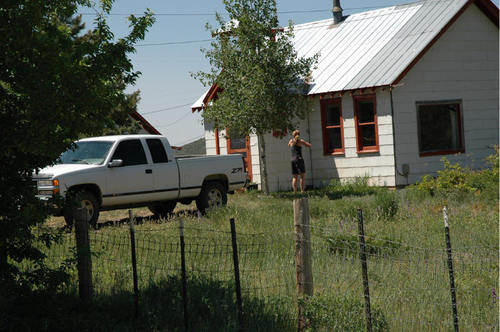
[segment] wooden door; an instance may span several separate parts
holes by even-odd
[[[227,154],[242,154],[244,158],[246,170],[247,170],[250,181],[252,181],[252,174],[250,142],[249,136],[244,136],[246,137],[233,135],[232,136],[228,136],[227,141]]]

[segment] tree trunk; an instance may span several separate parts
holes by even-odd
[[[266,194],[269,194],[269,189],[267,175],[266,159],[265,152],[265,144],[264,135],[260,133],[257,133],[259,145],[259,160],[261,179],[261,187],[262,191]]]

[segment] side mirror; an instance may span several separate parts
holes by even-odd
[[[108,167],[110,168],[117,167],[121,167],[123,164],[123,160],[119,159],[113,159],[112,161],[108,163]]]

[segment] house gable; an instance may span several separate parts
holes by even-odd
[[[498,24],[494,24],[486,17],[481,7],[472,5],[467,7],[460,16],[440,37],[401,80],[399,86],[393,89],[397,170],[402,170],[404,164],[409,165],[410,172],[407,179],[397,174],[397,184],[413,183],[426,174],[431,174],[443,168],[441,158],[444,156],[453,163],[458,162],[467,167],[479,168],[484,166],[484,158],[492,153],[492,146],[499,143],[499,82],[498,78],[499,66],[498,52],[499,46]],[[418,119],[419,109],[421,104],[452,104],[458,110],[459,122],[454,126],[459,140],[457,149],[464,152],[449,154],[445,151],[438,153],[425,153],[419,146],[419,141],[422,130],[419,126]]]

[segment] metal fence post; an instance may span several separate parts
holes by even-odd
[[[296,281],[297,279],[297,294],[299,298],[305,295],[309,297],[313,295],[312,255],[311,246],[309,220],[309,207],[307,197],[293,200],[294,214],[295,242]],[[303,314],[302,307],[299,301],[298,310],[298,331],[305,331],[307,324],[306,319]]]
[[[179,228],[180,236],[181,258],[181,262],[182,284],[183,305],[184,315],[184,327],[186,332],[188,331],[188,316],[187,293],[187,281],[186,274],[185,253],[184,230],[183,220],[181,218],[180,221]]]
[[[90,246],[89,235],[89,226],[88,222],[90,218],[89,217],[87,207],[76,209],[75,222],[75,232],[77,256],[77,264],[79,284],[79,296],[83,302],[89,302],[92,296],[93,291],[92,278],[92,266]]]
[[[131,253],[133,273],[134,298],[135,313],[135,317],[138,318],[139,314],[139,298],[138,283],[137,270],[136,255],[135,240],[134,219],[133,214],[131,209],[129,209],[129,223],[130,229],[131,249]]]
[[[241,293],[240,276],[239,265],[237,245],[235,225],[234,218],[230,218],[231,236],[232,241],[233,259],[234,267],[235,281],[236,295],[238,314],[238,321],[239,331],[243,331],[243,319],[242,298]]]
[[[358,209],[358,228],[359,236],[360,254],[360,258],[362,266],[362,273],[364,293],[365,303],[366,327],[366,331],[371,332],[372,330],[372,322],[370,302],[368,275],[367,265],[365,240],[363,220],[363,214],[361,209]]]
[[[451,298],[452,302],[452,307],[454,326],[454,330],[457,332],[459,331],[458,320],[457,306],[456,297],[456,292],[454,280],[454,274],[452,258],[452,252],[449,231],[448,215],[446,205],[443,209],[443,213],[445,229],[445,235],[447,251],[448,264],[450,283]]]

